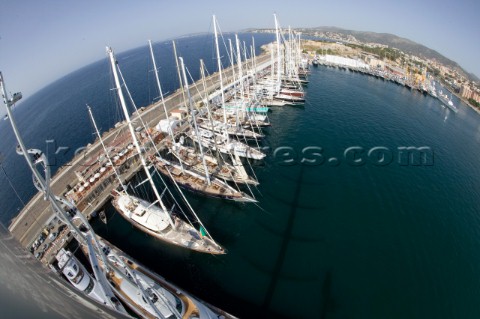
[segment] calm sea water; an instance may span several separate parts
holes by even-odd
[[[217,241],[228,249],[226,256],[206,256],[170,247],[139,232],[107,206],[108,224],[94,223],[96,231],[162,275],[199,296],[243,318],[267,317],[276,318],[478,318],[480,314],[480,254],[478,250],[480,239],[480,172],[477,162],[480,157],[480,116],[453,98],[460,111],[455,114],[442,107],[439,101],[388,82],[347,71],[325,68],[313,68],[311,73],[306,106],[275,109],[269,115],[274,126],[268,129],[265,145],[271,148],[292,147],[299,155],[305,146],[321,147],[325,158],[337,157],[341,162],[334,166],[325,161],[321,166],[283,165],[271,153],[263,165],[254,168],[261,184],[256,192],[260,206],[238,204],[188,195],[192,205]],[[94,139],[86,114],[85,103],[91,104],[104,130],[120,119],[110,92],[110,74],[105,60],[71,74],[35,95],[16,110],[27,145],[45,149],[45,138],[54,138],[60,146],[80,147]],[[118,56],[122,69],[138,104],[145,105],[156,96],[145,47]],[[34,193],[22,159],[13,154],[14,143],[10,127],[5,122],[0,124],[1,149],[5,157],[4,165],[25,200]],[[354,145],[368,150],[379,145],[391,149],[395,160],[388,166],[377,166],[370,162],[360,166],[349,166],[343,158],[343,151]],[[404,146],[429,146],[434,152],[434,163],[429,166],[402,166],[396,162],[396,149]],[[212,66],[213,47],[200,37],[179,40],[179,50],[189,61],[191,72],[195,72],[194,62],[200,54]],[[20,205],[1,175],[2,221],[6,224]],[[173,62],[166,44],[161,44],[162,71],[164,91],[175,89]],[[257,45],[272,39],[256,37]]]

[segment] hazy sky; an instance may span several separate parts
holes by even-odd
[[[178,1],[76,0],[0,0],[0,68],[7,82],[7,89],[12,92],[23,91],[25,98],[62,76],[83,66],[105,57],[105,45],[110,45],[118,52],[146,44],[147,39],[158,41],[190,33],[212,32],[211,15],[216,14],[223,31],[233,31],[251,27],[274,27],[272,13],[276,11],[282,26],[302,27],[333,26],[363,31],[388,32],[423,44],[454,60],[468,71],[480,76],[480,64],[478,58],[480,51],[480,0],[442,1],[419,0],[387,1],[360,1],[348,0],[326,1],[317,0],[279,1],[264,0],[220,1]]]

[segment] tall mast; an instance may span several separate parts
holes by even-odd
[[[200,135],[198,129],[197,122],[195,117],[192,103],[192,99],[190,93],[184,64],[183,59],[181,56],[180,58],[179,58],[183,75],[184,84],[187,92],[187,95],[190,109],[193,119],[194,126],[196,135],[200,139]],[[201,143],[199,143],[199,144],[202,160],[204,166],[207,182],[209,186],[210,184],[210,178],[207,165],[206,164],[205,157],[203,152],[203,148]]]
[[[280,38],[279,27],[277,19],[276,14],[274,14],[275,25],[276,31],[277,51],[277,60],[278,58],[277,71],[278,89],[280,88],[281,82],[281,64],[282,62],[280,48]]]
[[[207,88],[205,72],[205,67],[203,59],[200,59],[200,72],[202,81],[203,89],[205,95],[205,99],[204,101],[207,107],[207,112],[209,116],[210,121],[211,119],[209,105],[209,98]]]
[[[243,48],[244,56],[244,60],[246,64],[245,63],[245,68],[248,69],[248,63],[247,59],[248,61],[247,54],[246,43],[247,42],[243,41]]]
[[[297,64],[301,65],[300,64],[302,63],[301,48],[301,32],[299,32],[298,35],[298,40],[297,44],[296,53]],[[303,69],[303,64],[302,67]]]
[[[255,40],[253,36],[252,37],[252,43],[251,47],[252,53],[251,53],[253,61],[253,69],[255,76],[256,74],[257,69],[256,60],[256,53]]]
[[[239,73],[238,79],[240,90],[240,100],[243,105],[244,92],[243,81],[242,77],[243,77],[241,66],[241,57],[238,44],[238,37],[236,33],[235,35],[236,48],[237,52],[236,57],[236,61],[238,69],[238,75]],[[239,125],[239,109],[238,105],[235,105],[235,123],[238,128]],[[233,72],[235,70],[235,66],[233,60],[233,53],[232,56],[232,68]]]
[[[172,41],[173,46],[174,56],[176,64],[177,74],[179,81],[181,91],[184,103],[186,103],[185,93],[183,87],[181,74],[180,69],[178,62],[177,52],[176,48],[176,44],[175,41]]]
[[[244,92],[243,76],[242,67],[242,63],[241,56],[239,39],[237,34],[235,34],[236,43],[237,57],[237,64],[239,75],[240,86],[241,92],[241,96],[243,100]]]
[[[87,105],[87,109],[93,125],[94,125],[95,130],[101,144],[104,150],[106,156],[110,165],[114,171],[114,173],[123,189],[126,193],[126,187],[123,183],[108,153],[102,137],[99,131],[90,106]]]
[[[161,197],[154,183],[150,172],[147,167],[145,160],[142,155],[142,151],[138,141],[127,109],[126,104],[123,93],[121,87],[118,74],[116,68],[118,63],[115,58],[112,48],[107,47],[107,52],[109,56],[114,77],[114,79],[120,102],[132,137],[132,139],[139,155],[143,168],[149,181],[158,202],[167,216],[170,224],[175,230],[175,225],[167,209],[161,199]]]
[[[252,44],[250,47],[250,52],[252,59],[252,68],[250,71],[250,73],[247,69],[247,80],[248,78],[247,87],[247,95],[249,99],[251,97],[250,80],[248,76],[249,73],[252,75],[252,83],[255,87],[256,85],[256,72],[255,59],[255,55],[253,51],[254,50]]]
[[[150,40],[148,40],[151,56],[151,57],[153,64],[156,81],[159,92],[159,93],[164,111],[168,124],[168,132],[172,139],[172,144],[173,142],[173,133],[171,130],[170,125],[170,121],[168,116],[168,112],[166,106],[162,90],[159,77],[153,50],[152,44]],[[182,89],[182,94],[183,92],[183,87]]]
[[[270,46],[271,60],[271,76],[272,82],[274,82],[275,74],[275,63],[274,54],[273,43],[270,43],[269,48]]]
[[[7,95],[2,73],[0,71],[0,84],[2,92],[3,101],[6,107],[7,113],[20,149],[16,152],[23,155],[34,177],[34,183],[37,188],[44,193],[44,199],[49,201],[52,206],[54,213],[62,219],[67,224],[69,229],[75,234],[77,239],[83,243],[86,243],[86,239],[82,232],[74,225],[70,217],[64,209],[60,206],[59,201],[67,205],[66,201],[61,199],[50,192],[50,169],[46,157],[41,151],[37,150],[27,149],[19,132],[11,110],[11,103]],[[125,313],[125,309],[121,306],[113,301],[114,294],[109,286],[105,286],[105,282],[98,278],[99,282],[104,299],[110,307],[120,312]],[[78,212],[78,217],[87,228],[91,234],[99,254],[106,266],[107,265],[105,257],[90,225],[81,212]],[[35,166],[42,162],[45,168],[45,179]],[[36,158],[36,163],[33,163],[30,154]]]
[[[205,103],[207,111],[209,121],[212,128],[214,127],[214,126],[210,110],[208,94],[206,81],[205,72],[205,67],[204,63],[202,59],[200,59],[200,69],[203,87],[205,95]],[[217,159],[218,163],[220,163],[221,156],[219,156],[219,152],[214,152],[215,156]],[[217,147],[217,139],[214,139],[214,143],[216,149]],[[200,136],[196,136],[199,140],[199,146],[201,143]]]
[[[33,151],[29,152],[29,151],[26,147],[20,134],[10,108],[11,104],[7,96],[7,94],[3,79],[2,73],[0,71],[0,85],[2,89],[2,93],[3,101],[6,107],[8,117],[9,117],[14,133],[18,142],[17,152],[24,156],[29,167],[32,172],[37,184],[40,185],[44,193],[44,199],[49,200],[55,212],[62,214],[62,219],[70,226],[74,229],[75,227],[70,221],[69,217],[60,206],[57,201],[54,195],[50,192],[49,181],[49,167],[47,166],[46,170],[48,170],[46,174],[46,179],[41,175],[32,161],[32,158],[28,155],[31,154],[39,158],[44,154],[40,152],[37,154],[32,154]],[[86,240],[80,232],[79,231],[79,234],[82,240]],[[20,149],[19,151],[18,146]]]
[[[214,32],[215,36],[216,52],[217,57],[217,61],[219,76],[221,95],[221,100],[223,111],[224,119],[224,123],[227,123],[227,119],[225,107],[225,100],[223,84],[222,71],[220,56],[217,28],[217,23],[215,15],[213,15]],[[225,129],[225,136],[228,141],[228,133]]]
[[[175,142],[172,129],[170,124],[170,120],[166,106],[165,100],[163,94],[158,73],[158,70],[156,66],[156,62],[154,57],[153,48],[150,40],[148,40],[151,56],[155,73],[156,81],[159,92],[159,93],[167,122],[167,129],[172,141],[172,146]],[[183,163],[181,159],[179,159],[181,169],[183,172],[184,168]],[[184,92],[181,79],[180,80],[180,84],[182,92],[183,96]],[[175,51],[175,56],[176,54],[176,49]],[[185,101],[185,97],[184,96],[184,101]],[[175,49],[175,45],[174,43],[174,47]]]
[[[235,82],[236,80],[236,74],[234,64],[235,64],[234,55],[232,44],[232,42],[230,38],[228,40],[229,44],[230,54],[230,66],[232,70],[233,79],[232,83],[233,81],[235,91],[236,93],[236,90],[237,86]]]
[[[200,70],[203,88],[205,96],[205,100],[204,100],[207,111],[208,118],[211,126],[212,128],[214,125],[212,119],[212,118],[209,105],[209,97],[208,93],[207,88],[205,73],[205,66],[203,60],[204,59],[200,59]]]
[[[292,67],[293,69],[292,62],[293,61],[292,50],[293,48],[291,27],[289,25],[288,28],[288,43],[286,48],[287,52],[286,53],[286,59],[288,56],[288,66],[286,60],[286,64],[288,68],[287,74],[288,76],[292,76]]]

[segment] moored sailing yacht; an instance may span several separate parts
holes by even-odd
[[[164,318],[201,319],[225,318],[234,319],[234,316],[218,308],[197,299],[141,264],[131,257],[103,238],[98,238],[103,253],[107,256],[109,280],[113,286],[118,297],[134,311],[135,313],[143,318],[158,318],[156,311],[159,311]],[[87,252],[86,247],[82,246],[83,250]],[[100,263],[100,267],[104,267],[103,263]],[[149,296],[148,300],[143,296]]]
[[[201,128],[215,132],[220,134],[226,131],[229,135],[234,137],[246,139],[259,139],[264,137],[264,135],[259,133],[254,132],[246,129],[241,126],[235,124],[225,123],[219,121],[213,120],[209,121],[205,119],[198,119],[198,123]]]
[[[175,184],[191,191],[199,193],[203,195],[242,202],[256,202],[256,200],[250,196],[239,190],[234,188],[227,183],[214,176],[210,176],[205,157],[202,145],[199,145],[200,155],[204,169],[202,173],[194,171],[188,167],[184,166],[181,160],[178,164],[158,155],[150,158],[159,172],[173,180]],[[188,103],[190,107],[194,129],[198,131],[198,124],[195,118],[195,113],[192,108],[192,103],[183,60],[180,56],[180,59],[182,71],[186,92],[188,96]]]
[[[164,144],[179,162],[179,163],[167,159],[166,156],[151,156],[150,160],[162,174],[184,188],[207,196],[245,202],[255,201],[253,198],[234,188],[222,180],[231,180],[237,183],[257,184],[259,183],[249,177],[243,168],[239,165],[238,169],[225,163],[220,166],[217,160],[204,154],[202,147],[200,145],[200,154],[194,149],[175,142],[175,137],[171,128],[172,123],[169,119],[157,70],[151,42],[149,41],[150,51],[155,73],[158,88],[166,119],[161,121],[157,127],[162,131],[162,121],[167,123],[165,131],[169,134],[170,141],[167,138]],[[182,67],[184,82],[180,81],[182,88],[185,87],[188,95],[188,103],[191,108],[190,92],[182,58],[179,58]],[[192,117],[195,122],[195,116],[192,109]],[[195,127],[198,125],[194,122]]]
[[[285,95],[286,95],[303,98],[305,94],[304,91],[303,91],[296,89],[286,88],[282,87],[280,90],[280,94]]]
[[[207,147],[214,151],[229,155],[235,155],[240,157],[258,160],[262,160],[266,157],[265,153],[237,140],[233,139],[228,139],[223,135],[217,134],[211,131],[207,130],[199,129],[199,134],[197,135],[193,130],[186,133],[192,140],[196,142],[197,140],[203,145],[201,146]]]
[[[236,161],[234,165],[229,164],[224,161],[220,166],[216,157],[204,154],[203,158],[205,159],[208,172],[211,175],[227,181],[230,181],[235,183],[256,185],[260,184],[256,180],[247,174],[243,165],[240,161]],[[176,157],[185,165],[189,167],[193,170],[201,174],[205,174],[205,167],[202,163],[201,157],[195,149],[190,147],[186,147],[180,143],[171,143],[171,141],[166,141],[166,144],[172,154]]]
[[[55,196],[51,190],[50,183],[50,168],[47,157],[40,150],[34,149],[27,149],[19,132],[15,121],[12,115],[11,108],[17,100],[23,96],[20,93],[15,95],[17,99],[8,99],[3,79],[2,73],[0,71],[0,86],[4,103],[16,138],[18,143],[17,149],[17,153],[24,156],[29,167],[33,174],[33,184],[40,192],[44,194],[44,198],[50,202],[53,211],[57,216],[61,220],[67,225],[77,239],[85,242],[85,238],[81,233],[78,228],[73,222],[73,218],[78,218],[83,221],[88,225],[86,218],[81,214],[70,215],[63,206],[71,204],[62,198]],[[113,291],[106,281],[105,273],[99,272],[94,266],[93,269],[97,281],[93,281],[84,268],[81,269],[79,265],[66,252],[57,256],[60,266],[71,283],[78,289],[86,293],[88,296],[119,313],[126,314],[124,307],[115,297]],[[43,167],[44,175],[41,174],[37,166]]]
[[[260,151],[245,144],[229,137],[229,133],[225,131],[217,132],[201,128],[197,128],[187,133],[190,138],[201,145],[209,148],[214,151],[230,155],[260,160],[264,158],[265,154]],[[223,123],[227,123],[227,119],[225,103],[225,94],[224,90],[221,60],[218,41],[217,21],[214,15],[213,19],[215,38],[215,43],[218,69],[219,75],[221,103],[221,108],[223,111]]]
[[[302,104],[305,102],[305,98],[297,96],[286,94],[285,94],[281,92],[280,93],[275,95],[274,98],[275,99],[287,102],[288,103],[298,104]]]
[[[197,231],[194,227],[176,216],[172,217],[175,225],[171,225],[166,213],[159,207],[142,199],[119,191],[114,197],[112,204],[121,215],[139,229],[163,241],[195,251],[213,254],[225,254],[224,250],[210,238]]]
[[[168,112],[165,103],[152,45],[149,40],[149,46],[158,89],[163,108],[166,118],[160,121],[156,127],[158,131],[169,134],[169,138],[164,139],[164,144],[167,148],[169,153],[176,157],[182,165],[204,176],[209,175],[217,177],[222,180],[235,182],[233,183],[258,185],[257,181],[249,176],[245,170],[241,161],[232,161],[235,165],[231,165],[224,161],[220,161],[218,157],[211,156],[203,152],[200,153],[195,147],[187,146],[182,135],[178,140],[173,132],[172,125],[178,124],[177,117],[174,119],[167,116]],[[202,79],[205,80],[203,61],[201,61],[202,69],[201,67]],[[179,75],[180,85],[183,89],[183,83],[180,74],[180,67],[178,67]],[[207,103],[207,112],[209,112],[208,107],[208,100]],[[188,83],[185,84],[188,88]]]
[[[20,136],[10,110],[6,91],[3,84],[2,74],[0,71],[0,85],[2,93],[15,135],[19,144],[17,148],[17,154],[25,156],[27,163],[33,174],[34,186],[51,202],[53,213],[69,227],[74,237],[84,247],[88,246],[88,250],[91,264],[96,279],[93,278],[71,252],[64,250],[57,254],[58,265],[69,281],[76,287],[101,304],[110,307],[119,314],[129,316],[112,291],[110,284],[114,283],[112,274],[118,275],[122,274],[131,280],[126,291],[133,292],[137,300],[141,300],[147,305],[143,305],[140,301],[137,305],[142,307],[145,311],[134,311],[143,318],[169,318],[202,319],[223,318],[235,318],[227,313],[204,303],[187,294],[168,282],[155,279],[161,277],[146,268],[135,263],[133,259],[127,260],[126,255],[121,257],[129,266],[120,263],[121,268],[112,266],[113,262],[107,261],[104,249],[102,249],[86,218],[70,202],[53,194],[50,185],[50,172],[47,158],[41,151],[33,149],[26,149]],[[45,171],[44,175],[40,174],[37,165],[42,165]],[[86,232],[80,231],[79,227],[86,228]],[[74,220],[82,222],[80,227]],[[70,295],[70,290],[66,289],[65,293]],[[137,273],[127,269],[137,269]],[[100,314],[105,309],[99,308]],[[171,300],[175,300],[176,304],[172,304]],[[119,289],[114,288],[117,294]]]
[[[107,48],[116,87],[119,98],[131,135],[142,165],[155,195],[156,199],[155,203],[149,203],[143,200],[130,195],[126,192],[125,188],[120,192],[116,193],[112,202],[118,212],[135,226],[145,232],[157,238],[172,244],[200,252],[215,254],[225,254],[224,249],[212,239],[207,232],[203,234],[188,223],[177,217],[171,217],[172,211],[167,209],[154,183],[145,161],[130,118],[126,106],[117,71],[117,65],[112,48]],[[95,128],[104,148],[105,152],[107,152],[92,116]],[[123,185],[121,180],[116,172],[116,175],[121,185]],[[106,155],[110,163],[112,160]],[[158,203],[161,207],[154,205]]]
[[[271,125],[267,115],[254,112],[245,111],[244,108],[235,105],[228,108],[226,112],[227,118],[227,123],[232,124],[237,124],[245,128],[251,128],[251,129],[267,127]],[[220,121],[223,114],[223,109],[217,109],[211,115],[213,120]],[[245,108],[251,108],[256,110],[265,108],[268,112],[268,107],[261,106],[260,104],[255,104],[255,106],[248,106]]]

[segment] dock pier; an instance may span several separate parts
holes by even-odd
[[[54,217],[54,213],[49,202],[44,200],[43,194],[37,193],[12,221],[9,227],[9,231],[22,247],[29,249],[48,225]],[[51,181],[51,191],[56,195],[62,197],[72,191],[72,185],[80,185],[84,182],[79,179],[78,172],[90,168],[94,169],[96,160],[100,154],[104,153],[101,144],[97,138],[93,144],[87,145],[86,149],[77,155],[56,172]],[[100,210],[111,198],[112,191],[118,187],[119,184],[111,169],[104,172],[86,189],[85,196],[78,199],[76,203],[80,211],[89,219],[93,213]],[[160,101],[142,108],[132,115],[132,121],[139,124],[139,116],[149,129],[154,129],[155,125],[166,116]],[[103,134],[104,143],[108,146],[119,144],[117,140],[119,136],[126,136],[121,147],[125,147],[132,139],[127,138],[128,128],[125,121],[116,124],[116,126]],[[122,182],[126,183],[138,172],[141,166],[138,160],[138,154],[133,154],[120,165]],[[168,112],[185,104],[183,92],[179,89],[165,98],[166,107]],[[220,94],[218,90],[219,75],[218,71],[206,78],[208,99],[212,100]],[[252,78],[271,66],[270,54],[262,54],[255,59],[256,73],[250,71],[247,76]],[[202,79],[190,85],[191,97],[195,103],[201,102],[201,96],[200,92],[204,92]],[[233,74],[232,67],[222,70],[225,88],[231,87],[233,82]],[[243,62],[245,68],[248,65],[251,70],[252,59]],[[55,244],[55,249],[59,250],[63,246]],[[83,185],[89,184],[87,179]],[[41,260],[48,263],[46,259]]]

